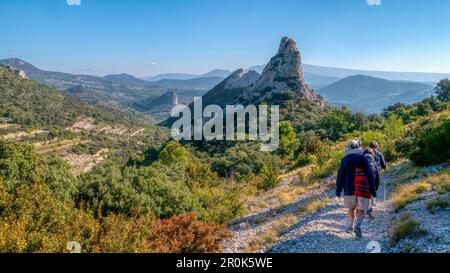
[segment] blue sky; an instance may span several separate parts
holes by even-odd
[[[265,63],[276,51],[281,37],[285,35],[292,37],[297,41],[305,63],[328,66],[364,69],[403,71],[450,72],[450,0],[381,0],[381,5],[369,5],[366,0],[127,0],[81,0],[81,5],[68,5],[66,0],[0,0],[0,58],[19,57],[44,69],[96,75],[124,72],[139,76],[170,72],[200,73],[217,68],[235,69]]]

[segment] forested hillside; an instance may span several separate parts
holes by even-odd
[[[94,106],[78,98],[66,94],[34,81],[21,78],[17,71],[0,66],[0,114],[5,118],[9,118],[15,124],[32,128],[33,126],[41,128],[50,129],[53,127],[60,127],[72,125],[78,117],[82,116],[87,117],[94,117],[99,121],[134,125],[141,124],[149,124],[150,120],[136,114],[122,110],[107,109],[100,106]]]
[[[44,154],[56,155],[67,161],[76,175],[89,170],[98,163],[110,156],[117,155],[123,162],[130,153],[143,149],[149,142],[160,141],[168,137],[168,133],[151,125],[151,121],[141,115],[131,111],[107,108],[90,104],[80,99],[50,88],[31,80],[22,78],[18,72],[4,67],[0,67],[0,136],[5,139],[33,144],[39,153]]]

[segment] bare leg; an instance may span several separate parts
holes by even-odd
[[[347,232],[351,232],[353,229],[353,227],[355,219],[355,209],[349,209],[348,212],[348,221],[346,230]]]
[[[357,210],[356,213],[355,229],[355,233],[357,237],[362,237],[361,229],[361,225],[362,225],[366,212],[365,214],[365,210]]]
[[[355,217],[355,213],[356,209],[349,209],[348,212],[348,216],[351,221],[354,221]]]

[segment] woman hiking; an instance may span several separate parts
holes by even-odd
[[[364,153],[360,140],[353,140],[348,143],[348,148],[341,162],[336,181],[336,196],[340,198],[343,190],[344,194],[344,205],[348,210],[348,221],[346,229],[347,232],[354,232],[357,238],[362,238],[362,233],[361,228],[366,212],[369,208],[369,204],[372,197],[376,197],[375,184],[375,180],[374,159],[370,152],[374,153],[372,149],[368,150]]]

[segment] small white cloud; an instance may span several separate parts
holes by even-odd
[[[80,6],[81,4],[81,0],[66,0],[67,4],[70,6]]]
[[[380,6],[381,4],[381,0],[366,0],[368,5],[373,6]]]

